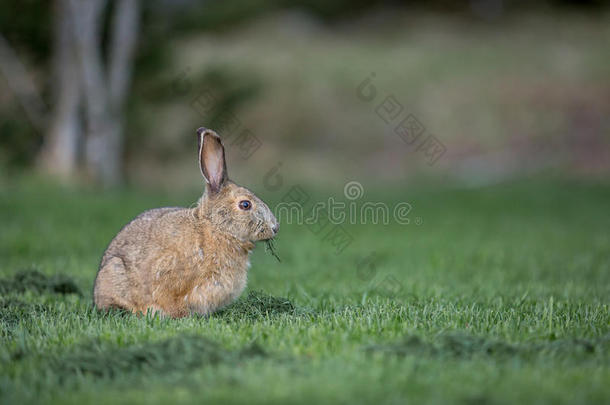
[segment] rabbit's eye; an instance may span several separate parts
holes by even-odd
[[[246,200],[243,200],[239,202],[239,208],[243,210],[248,210],[252,207],[252,203],[250,201]]]

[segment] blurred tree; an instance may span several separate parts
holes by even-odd
[[[140,5],[139,0],[56,0],[54,6],[54,28],[52,58],[52,107],[49,112],[40,96],[41,92],[28,76],[25,68],[4,37],[0,36],[0,67],[14,93],[19,99],[32,125],[46,135],[40,154],[40,161],[43,167],[53,174],[66,178],[75,174],[81,154],[88,173],[99,182],[110,185],[120,182],[122,177],[123,129],[123,109],[130,82],[139,25]],[[109,23],[105,24],[107,15]]]
[[[73,38],[69,0],[57,0],[55,4],[54,17],[54,35],[52,65],[54,107],[48,130],[41,153],[41,164],[47,171],[62,177],[70,177],[77,168],[79,143],[81,135],[81,123],[79,117],[79,105],[81,97],[81,89],[75,51],[73,45]]]
[[[110,27],[107,55],[105,64],[102,56],[103,22],[104,11],[108,4],[106,0],[57,0],[61,2],[69,1],[69,7],[64,8],[67,12],[62,18],[72,22],[73,30],[73,43],[85,104],[85,126],[87,134],[85,141],[85,159],[88,171],[97,179],[106,184],[115,184],[121,181],[121,158],[123,150],[123,116],[122,111],[131,76],[139,19],[139,0],[119,0],[115,1]]]

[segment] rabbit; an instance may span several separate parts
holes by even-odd
[[[136,313],[157,313],[164,317],[178,318],[196,314],[207,316],[233,302],[240,296],[246,286],[248,270],[250,266],[249,255],[257,242],[274,238],[279,230],[279,223],[268,206],[251,191],[229,180],[226,167],[224,147],[220,137],[215,131],[200,127],[197,131],[200,170],[205,182],[204,193],[194,208],[171,207],[154,209],[142,213],[126,225],[110,243],[102,258],[94,285],[94,306],[99,309],[119,308]]]

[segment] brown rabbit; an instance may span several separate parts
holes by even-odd
[[[183,317],[193,313],[207,315],[234,301],[242,292],[246,286],[249,257],[255,241],[272,239],[279,231],[279,223],[267,205],[249,190],[228,180],[223,146],[220,138],[214,131],[199,127],[198,136],[200,169],[205,180],[205,190],[196,207],[192,208],[169,207],[149,210],[141,214],[125,226],[111,242],[103,256],[94,286],[94,303],[98,309],[121,308],[137,313],[158,312],[163,316]]]

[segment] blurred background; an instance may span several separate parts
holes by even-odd
[[[274,188],[273,175],[279,173],[288,181],[332,186],[353,179],[384,184],[430,181],[478,186],[540,173],[571,177],[600,178],[610,173],[610,23],[607,1],[513,1],[491,0],[455,1],[306,0],[290,2],[279,0],[196,1],[192,0],[39,1],[5,0],[0,11],[0,162],[4,179],[34,172],[63,182],[107,186],[125,185],[168,189],[201,187],[196,161],[196,127],[215,128],[226,140],[230,175],[245,186]]]

